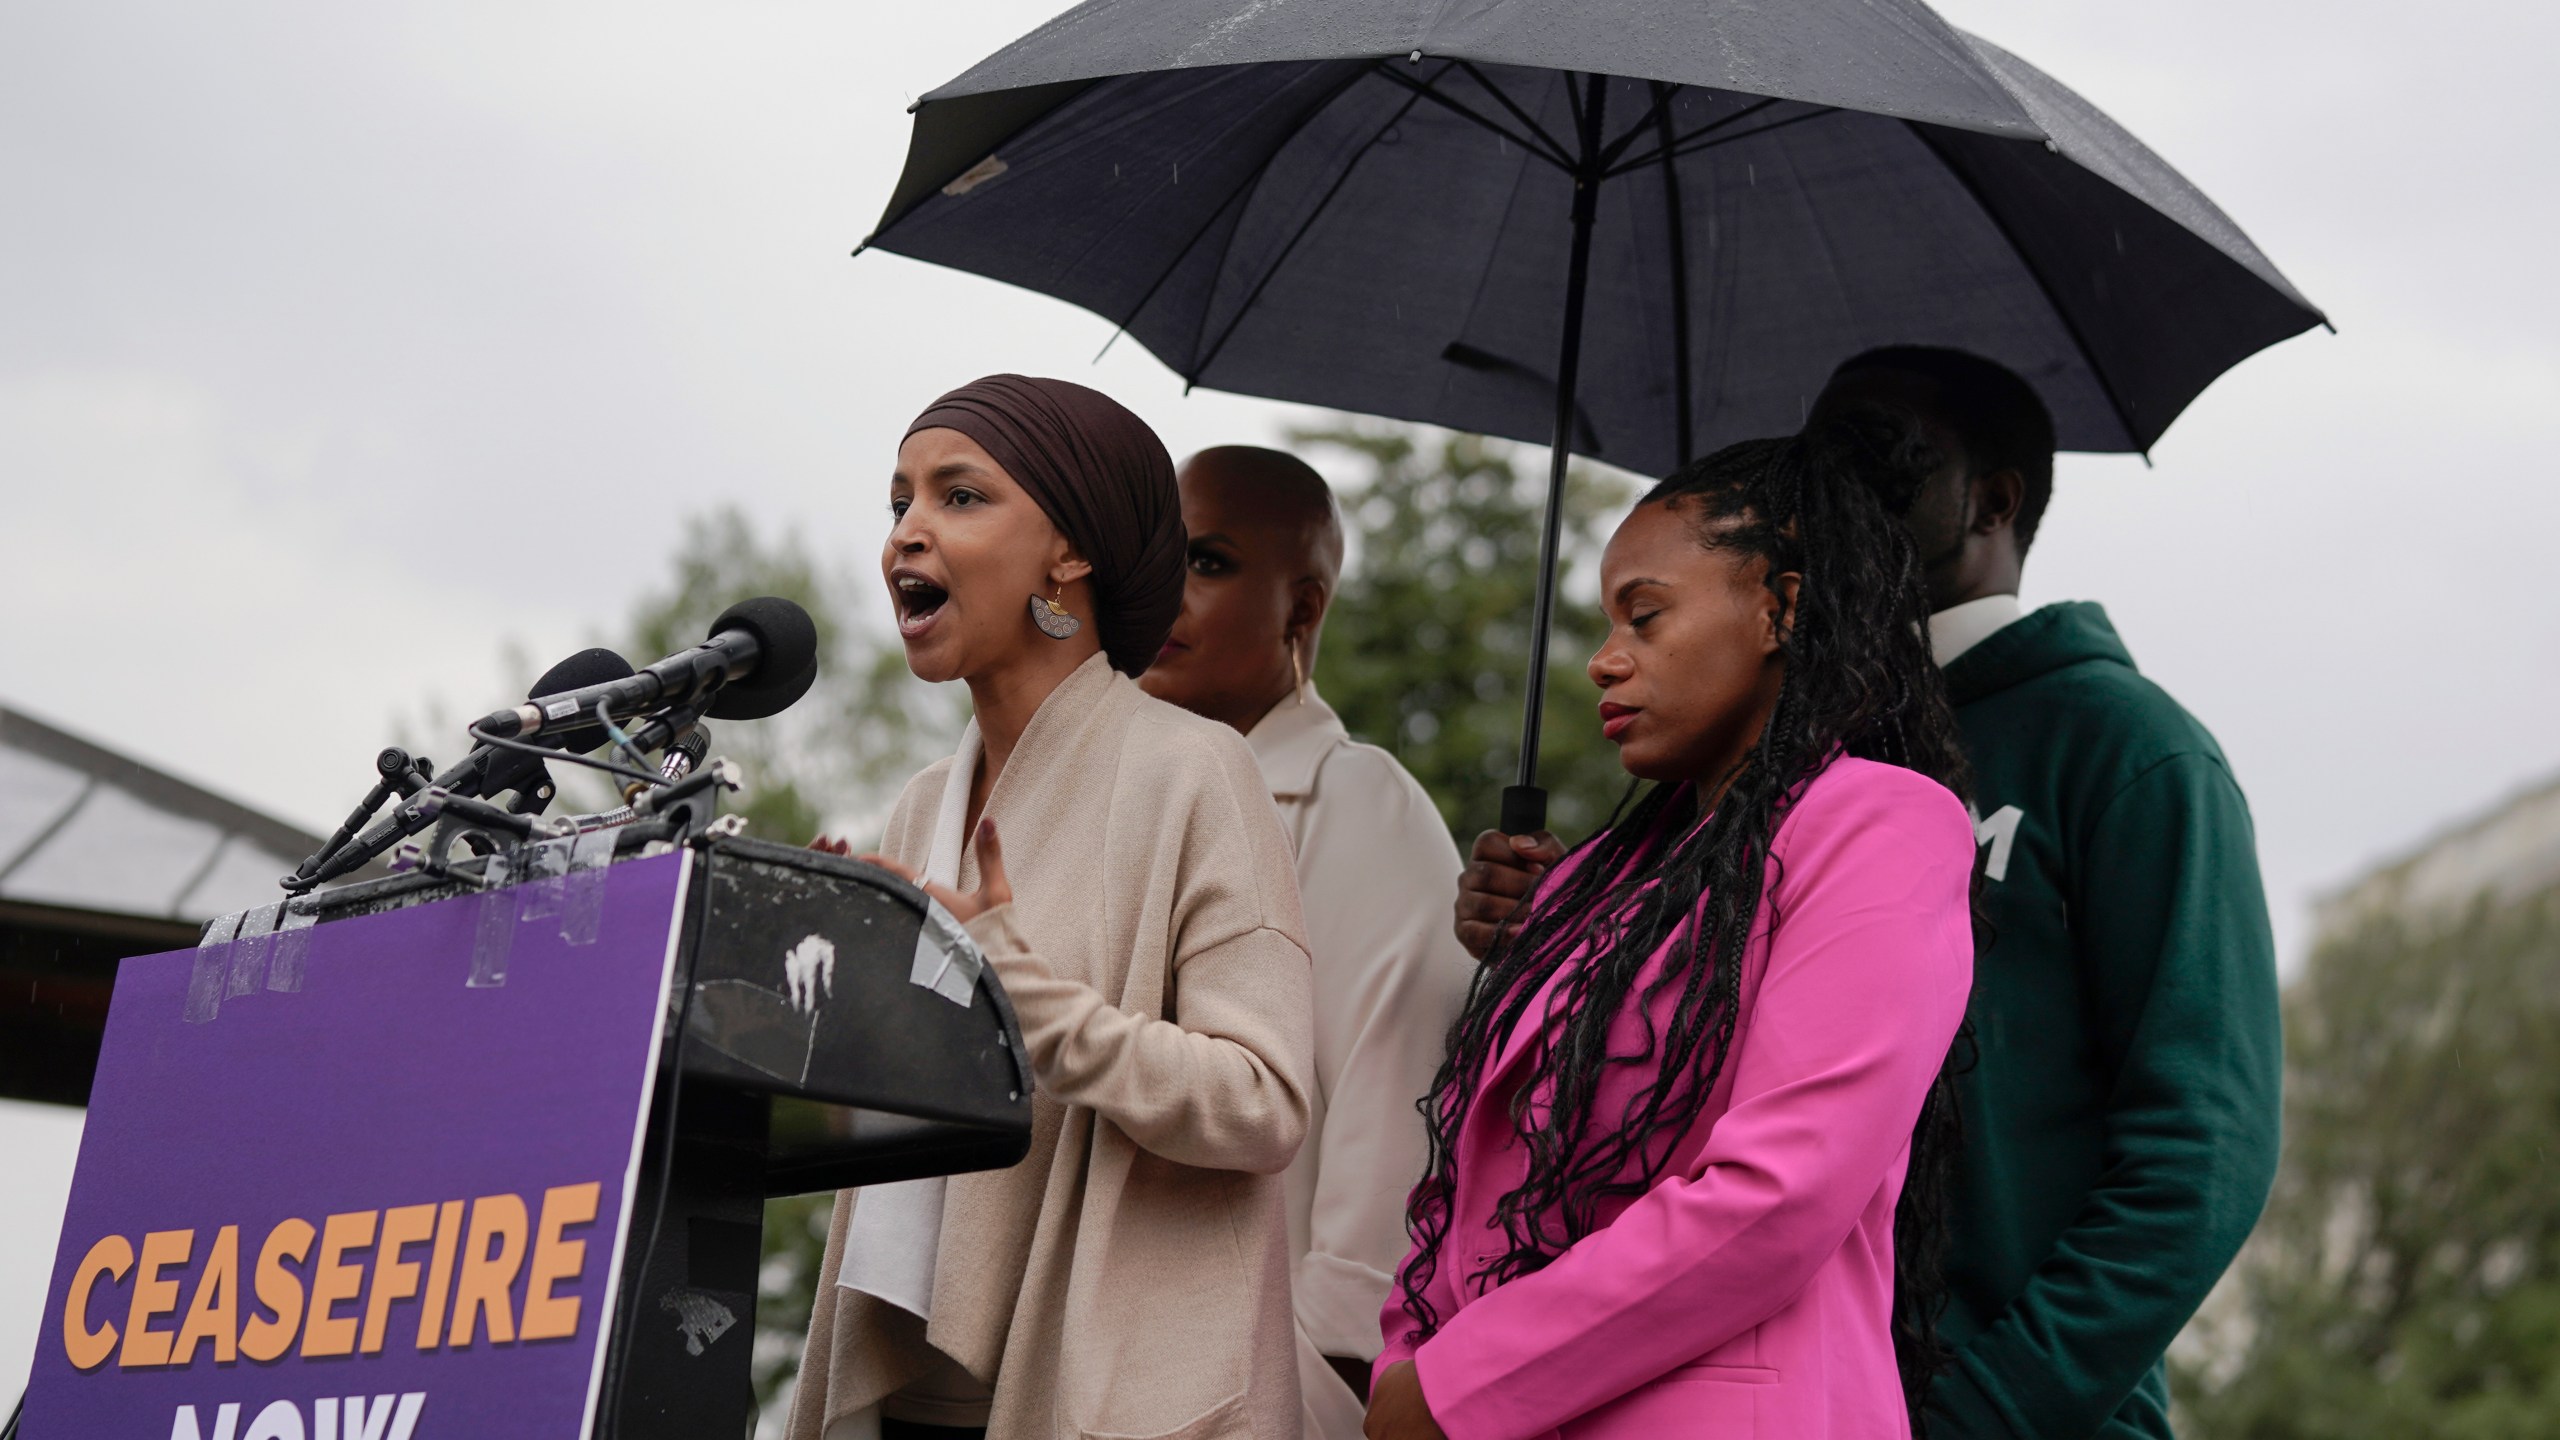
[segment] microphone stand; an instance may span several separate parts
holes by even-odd
[[[440,823],[476,830],[493,842],[502,834],[518,842],[631,823],[717,782],[730,789],[738,788],[734,768],[720,762],[696,772],[708,742],[707,730],[697,722],[717,696],[717,690],[644,718],[616,747],[630,753],[667,752],[656,775],[472,732],[481,743],[462,760],[440,774],[429,775],[429,763],[391,746],[376,755],[377,781],[343,825],[280,885],[297,897],[362,867],[397,845]],[[623,807],[615,811],[549,823],[538,818],[551,793],[545,761],[562,758],[633,778]],[[519,777],[499,768],[501,759],[518,750],[534,757],[529,774]],[[486,798],[509,787],[521,790],[514,806],[501,808]],[[382,823],[362,829],[395,793],[402,800]],[[448,838],[436,846],[428,868],[441,871],[451,846]],[[610,733],[622,733],[600,706],[598,718]]]
[[[341,849],[349,843],[395,791],[405,797],[415,796],[426,784],[433,767],[422,759],[415,761],[400,747],[385,747],[376,757],[377,782],[342,825],[282,883],[289,892],[308,888],[310,883],[317,883],[318,873]]]

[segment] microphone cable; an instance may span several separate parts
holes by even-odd
[[[614,751],[629,761],[632,766],[643,770],[647,768],[647,757],[633,746],[632,737],[619,726],[610,713],[608,700],[599,697],[595,705],[595,716],[612,743]]]
[[[536,756],[546,761],[559,760],[600,770],[628,779],[642,781],[652,785],[663,783],[659,778],[644,771],[588,756],[545,748],[509,738],[495,736],[485,731],[477,721],[465,730],[471,739],[487,746]]]

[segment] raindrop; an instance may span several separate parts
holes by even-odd
[[[1409,63],[1419,63],[1422,58],[1422,52],[1417,49],[1408,54]]]
[[[1746,165],[1747,175],[1747,183],[1752,187],[1756,188],[1756,163]]]
[[[1179,186],[1179,166],[1177,161],[1172,166],[1172,185]]]
[[[2048,138],[2044,143],[2048,153],[2059,154],[2059,148],[2056,142]]]

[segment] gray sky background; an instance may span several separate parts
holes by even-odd
[[[610,627],[663,569],[678,518],[728,500],[868,574],[885,528],[882,482],[905,419],[951,383],[999,368],[1061,374],[1109,388],[1157,425],[1173,449],[1271,437],[1309,411],[1181,388],[1134,344],[1091,364],[1110,326],[1062,304],[883,254],[848,260],[897,174],[910,100],[1063,6],[1052,3],[201,5],[98,0],[0,11],[0,699],[319,830],[332,824],[369,781],[369,755],[428,696],[473,708],[500,700],[502,640],[547,659]],[[1949,0],[1941,10],[2080,89],[2210,192],[2340,326],[2259,355],[2204,394],[2153,459],[2066,457],[2025,598],[2105,600],[2139,661],[2219,734],[2252,800],[2280,941],[2298,959],[2309,897],[2560,764],[2560,615],[2547,558],[2560,509],[2560,302],[2547,251],[2560,226],[2560,114],[2544,71],[2560,40],[2560,11],[2498,0],[2305,6],[2268,0]],[[0,1398],[22,1383],[60,1203],[67,1126],[0,1107]]]

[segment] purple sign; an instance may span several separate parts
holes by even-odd
[[[592,1421],[690,860],[676,855],[551,875],[522,886],[121,963],[22,1420],[28,1440],[495,1440],[586,1436]]]

